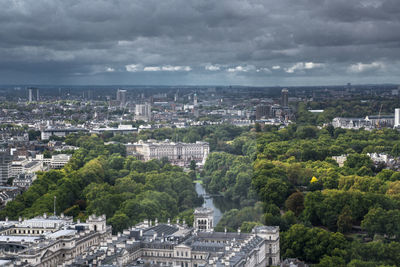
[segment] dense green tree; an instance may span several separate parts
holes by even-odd
[[[302,193],[298,191],[290,195],[285,202],[285,207],[290,210],[293,211],[296,216],[297,216],[303,211],[304,207],[304,197]]]
[[[323,267],[345,267],[346,265],[345,260],[342,258],[338,256],[328,256],[326,254],[316,266]]]
[[[391,151],[391,155],[397,157],[399,157],[400,155],[400,143],[396,143],[393,147]]]
[[[286,232],[282,233],[281,244],[281,250],[284,258],[289,257],[297,257],[308,262],[317,263],[324,255],[331,256],[347,249],[349,245],[344,236],[339,233],[333,233],[317,228],[308,228],[300,224],[295,224]]]
[[[351,215],[351,211],[349,206],[346,205],[342,210],[341,214],[339,216],[337,221],[337,225],[338,231],[340,231],[342,233],[346,233],[350,231],[352,227],[353,219]]]
[[[274,204],[278,206],[282,206],[286,198],[289,193],[289,189],[288,185],[284,182],[278,179],[274,178],[269,178],[271,179],[268,179],[264,187],[260,189],[260,196],[263,201]]]
[[[113,215],[113,216],[109,221],[109,223],[113,225],[113,231],[114,233],[121,232],[125,229],[126,229],[130,226],[130,222],[129,218],[126,214],[119,212],[118,212]]]
[[[301,139],[311,138],[315,138],[317,134],[317,129],[315,127],[309,126],[302,126],[298,128],[297,127],[296,135]]]
[[[377,208],[373,208],[365,215],[364,219],[361,224],[362,228],[368,232],[370,236],[374,236],[374,234],[386,234],[389,238],[393,238],[400,239],[400,210],[389,210],[387,211],[379,207]]]
[[[344,164],[345,164],[346,167],[358,170],[362,168],[363,167],[365,167],[369,169],[371,168],[373,163],[369,156],[361,154],[352,154],[348,156],[347,159]]]
[[[197,170],[196,169],[196,163],[193,159],[190,163],[190,169],[193,171]]]
[[[244,222],[254,222],[263,223],[263,208],[261,203],[256,203],[255,207],[247,207],[240,209],[232,209],[224,213],[215,230],[216,231],[224,231],[224,228],[231,232],[235,232],[241,227]]]

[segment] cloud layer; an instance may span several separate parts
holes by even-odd
[[[131,84],[233,84],[266,85],[326,84],[354,82],[364,83],[377,82],[400,82],[398,76],[400,69],[400,6],[397,0],[300,0],[296,1],[286,0],[170,0],[166,1],[152,0],[87,0],[83,1],[39,0],[34,1],[22,0],[9,1],[0,0],[2,8],[0,12],[0,83]]]

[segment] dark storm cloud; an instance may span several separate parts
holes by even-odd
[[[398,82],[397,75],[400,68],[400,6],[397,0],[297,0],[253,0],[249,1],[237,0],[139,0],[70,0],[66,1],[52,0],[20,1],[0,0],[0,83],[10,83],[50,82],[55,83],[106,83],[227,84],[295,84],[297,80],[302,83],[361,82],[370,82],[372,76],[376,82]]]

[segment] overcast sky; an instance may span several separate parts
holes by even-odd
[[[309,85],[357,83],[400,83],[400,0],[166,0],[0,0],[0,84],[100,84],[231,85],[256,85],[263,86],[286,85]]]

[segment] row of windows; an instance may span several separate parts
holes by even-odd
[[[14,234],[18,234],[16,233],[21,234],[43,234],[44,232],[44,230],[26,230],[14,229]]]
[[[220,240],[205,240],[202,242],[209,243],[224,243],[228,244],[229,242],[229,240],[222,241]]]
[[[172,253],[153,252],[144,252],[144,256],[165,257],[172,257]],[[177,257],[187,257],[189,256],[188,251],[177,251]],[[203,255],[198,255],[200,256],[194,255],[193,254],[193,258],[196,259],[203,259]]]
[[[144,252],[144,256],[150,256],[165,257],[172,257],[172,253],[167,253],[153,252],[155,253],[151,252]]]
[[[177,251],[177,257],[181,257],[179,256],[184,257],[188,257],[188,252],[186,251],[187,252],[182,251],[182,252]]]

